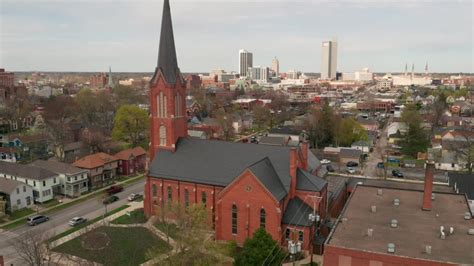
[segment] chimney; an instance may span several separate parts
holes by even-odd
[[[291,178],[290,185],[290,199],[294,198],[294,197],[296,193],[296,183],[297,163],[297,152],[296,148],[291,148],[290,153],[290,174]]]
[[[309,146],[307,141],[303,141],[300,147],[301,149],[302,159],[302,168],[307,171],[308,169],[308,158]]]
[[[431,211],[432,205],[432,201],[433,181],[433,173],[435,165],[432,161],[427,161],[426,164],[425,177],[424,190],[423,201],[422,210],[429,211]]]

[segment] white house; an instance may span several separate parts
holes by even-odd
[[[33,197],[34,201],[42,203],[53,199],[55,194],[59,194],[61,186],[59,179],[58,174],[41,168],[32,166],[0,161],[0,178],[4,178],[21,182],[32,187],[33,191]]]
[[[33,191],[31,187],[21,182],[4,178],[0,178],[0,196],[4,196],[7,201],[7,212],[11,212],[22,209],[28,207],[33,204]]]
[[[76,167],[69,164],[56,161],[50,161],[38,160],[30,164],[32,166],[37,167],[53,172],[57,174],[60,182],[59,193],[64,195],[68,197],[77,197],[88,191],[88,183],[87,170]]]

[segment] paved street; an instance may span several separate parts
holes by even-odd
[[[29,231],[33,233],[44,232],[50,237],[63,232],[70,228],[67,224],[70,219],[77,216],[83,216],[90,220],[100,216],[104,213],[105,209],[100,197],[96,197],[55,213],[49,216],[50,220],[49,221],[34,227],[27,226],[26,224],[11,231],[6,231],[0,234],[0,255],[5,256],[5,265],[22,265],[15,251],[10,244],[17,236]],[[116,194],[120,200],[107,206],[108,211],[112,210],[126,204],[128,202],[126,198],[131,193],[139,193],[143,194],[145,180],[141,180],[130,186],[125,188],[123,192]]]

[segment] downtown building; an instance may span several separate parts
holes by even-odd
[[[239,73],[241,77],[246,77],[249,75],[248,70],[249,72],[249,68],[253,67],[253,55],[252,53],[247,51],[247,50],[242,49],[240,50],[239,51]]]
[[[336,39],[331,41],[326,41],[322,43],[322,47],[321,68],[321,79],[324,80],[332,80],[336,79],[337,71],[337,43]]]
[[[240,245],[259,228],[264,228],[281,246],[286,246],[288,240],[299,241],[304,249],[309,249],[315,237],[316,228],[309,218],[309,214],[318,214],[324,220],[326,216],[328,193],[328,185],[326,181],[314,175],[321,166],[309,150],[307,143],[300,143],[298,147],[257,145],[241,143],[196,139],[188,137],[185,82],[178,66],[175,48],[169,1],[165,0],[164,4],[158,61],[154,75],[150,83],[151,123],[150,168],[146,178],[144,205],[144,209],[147,216],[157,215],[172,202],[185,206],[201,203],[207,210],[214,229],[216,240],[234,240]]]

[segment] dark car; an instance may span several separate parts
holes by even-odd
[[[110,196],[106,198],[105,198],[103,202],[103,204],[110,204],[114,202],[119,200],[120,199],[116,196]]]
[[[123,191],[123,187],[121,186],[113,186],[109,187],[106,191],[109,195],[112,195],[120,192]]]
[[[46,216],[42,215],[36,215],[28,218],[27,219],[27,224],[31,226],[34,226],[47,221],[50,219]]]
[[[333,169],[332,165],[327,165],[326,168],[328,172],[335,172],[334,167]]]
[[[348,161],[350,162],[347,162],[346,166],[349,167],[357,167],[358,165],[358,163],[353,161]]]
[[[377,162],[377,168],[384,168],[384,163],[383,162],[379,162],[378,164]]]
[[[403,178],[404,176],[402,172],[398,170],[392,170],[392,175],[395,177]]]

